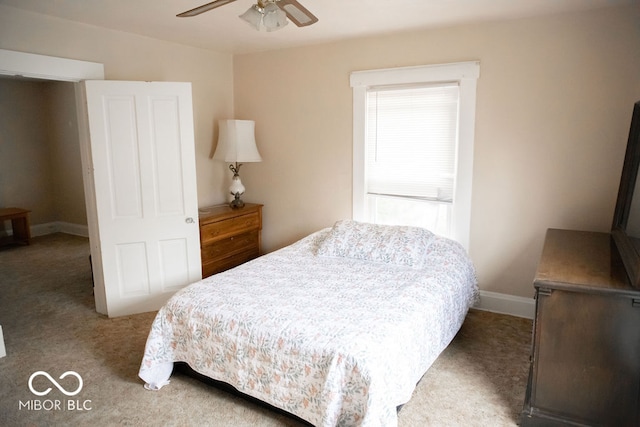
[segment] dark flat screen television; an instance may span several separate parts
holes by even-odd
[[[638,172],[640,165],[640,100],[634,104],[630,129],[621,178],[612,226],[612,233],[613,239],[624,264],[626,271],[632,286],[640,289],[640,185],[638,185]]]

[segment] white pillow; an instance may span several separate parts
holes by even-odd
[[[425,265],[427,250],[435,235],[427,230],[422,228],[406,226],[394,226],[366,223],[349,220],[337,221],[327,236],[319,245],[317,253],[319,256],[349,258],[367,261],[406,266],[418,269]]]

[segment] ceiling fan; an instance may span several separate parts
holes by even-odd
[[[259,30],[264,27],[269,31],[273,31],[282,28],[287,22],[287,18],[299,27],[309,26],[317,22],[318,18],[296,0],[257,0],[257,3],[253,5],[243,14],[239,16]],[[177,15],[177,17],[192,17],[237,0],[216,0],[184,12]]]

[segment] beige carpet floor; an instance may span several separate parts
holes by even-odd
[[[300,422],[280,412],[203,383],[183,374],[174,374],[170,385],[157,392],[146,391],[137,375],[147,335],[154,313],[111,319],[95,313],[87,239],[61,234],[36,237],[31,245],[0,250],[0,325],[3,330],[7,356],[0,359],[0,426],[299,426]],[[399,412],[399,426],[516,426],[525,391],[532,324],[530,320],[472,310],[458,335],[418,384],[412,398]],[[78,380],[72,376],[59,378],[65,371],[75,371],[83,379],[83,387],[77,395],[68,397],[41,373],[33,377],[30,387],[38,393],[53,388],[46,396],[35,396],[29,388],[30,376],[39,371],[47,372],[67,392],[78,388]]]

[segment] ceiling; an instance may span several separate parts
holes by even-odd
[[[293,47],[377,34],[396,32],[473,22],[509,19],[582,10],[636,2],[638,0],[298,0],[319,18],[319,22],[311,26],[300,28],[291,23],[278,32],[258,32],[238,18],[256,0],[238,0],[195,17],[187,18],[176,18],[177,14],[213,0],[0,0],[0,4],[68,20],[221,52],[237,54]]]

